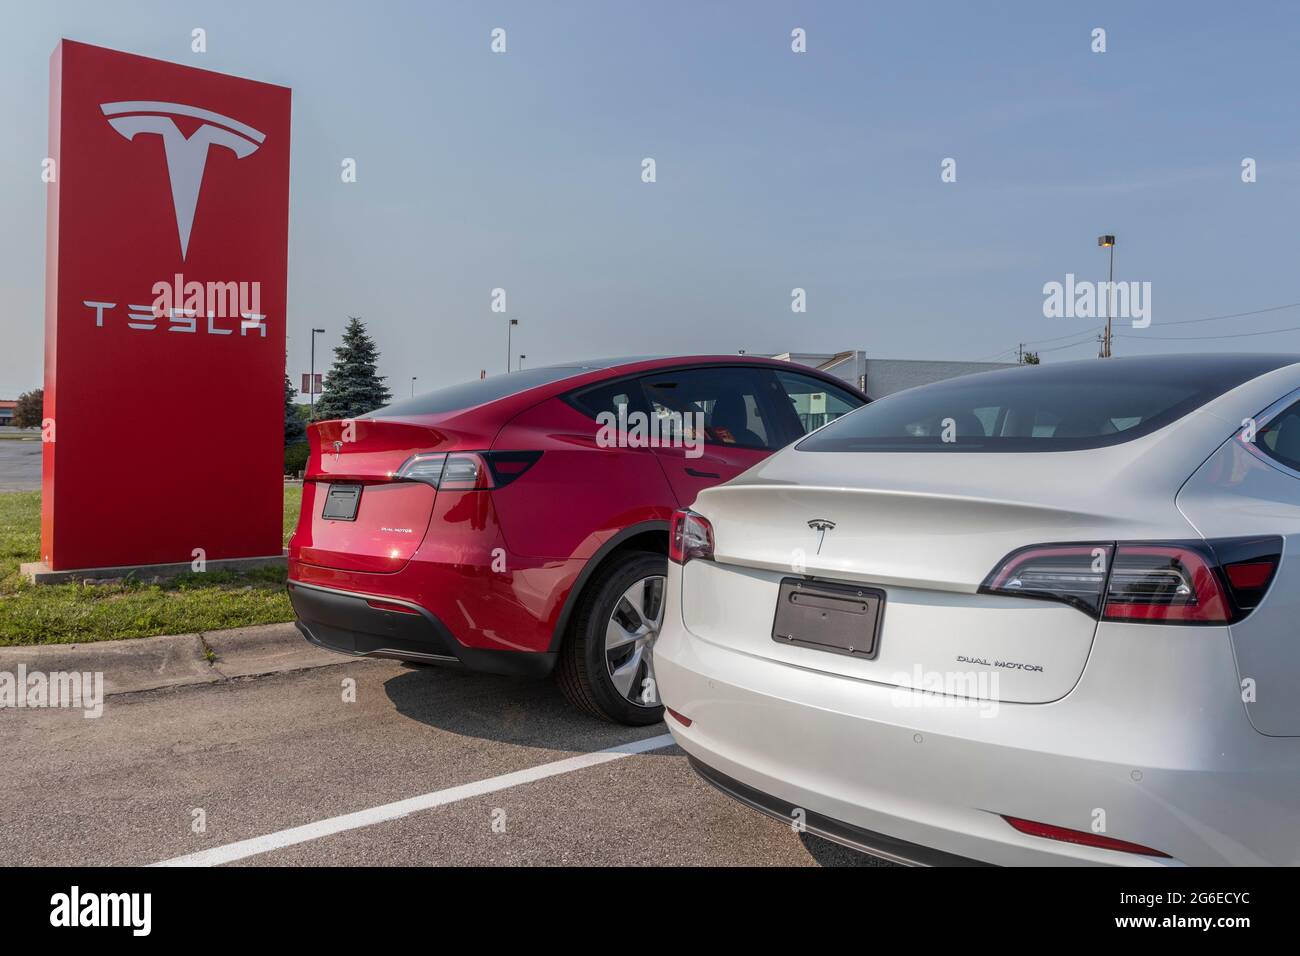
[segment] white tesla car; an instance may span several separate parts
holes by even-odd
[[[737,799],[806,830],[908,864],[1300,864],[1300,556],[1300,356],[1224,355],[1096,360],[978,374],[900,393],[844,416],[721,487],[709,489],[674,519],[665,621],[653,652],[658,684],[672,733],[702,777]]]

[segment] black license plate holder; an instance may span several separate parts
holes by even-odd
[[[362,484],[352,484],[334,483],[329,485],[324,506],[322,512],[322,518],[329,520],[355,521],[362,492]]]
[[[884,590],[867,586],[784,577],[781,582],[772,633],[773,641],[865,659],[873,659],[877,653],[886,597]]]

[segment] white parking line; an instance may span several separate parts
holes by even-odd
[[[588,753],[367,809],[162,861],[152,866],[215,866],[342,832],[396,819],[416,812],[491,793],[669,746],[673,743],[672,735],[664,734],[594,752]]]

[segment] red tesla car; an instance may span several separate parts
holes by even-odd
[[[324,421],[309,427],[310,451],[299,524],[289,546],[289,592],[301,632],[310,642],[341,652],[539,677],[553,672],[569,700],[599,716],[630,724],[650,724],[661,718],[651,652],[662,618],[670,517],[706,487],[728,480],[806,432],[869,401],[865,395],[838,379],[788,362],[760,358],[705,356],[611,360],[532,369],[442,389],[393,404],[355,421]]]

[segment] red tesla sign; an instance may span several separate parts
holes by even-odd
[[[63,40],[51,57],[50,155],[54,162],[48,205],[45,382],[46,441],[43,460],[42,557],[55,570],[279,554],[282,534],[282,472],[290,109],[290,89]]]

